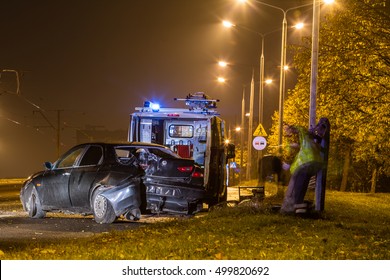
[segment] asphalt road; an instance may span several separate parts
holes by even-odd
[[[99,234],[104,234],[108,232],[135,229],[152,223],[166,221],[173,216],[163,216],[143,215],[139,221],[135,222],[128,221],[124,219],[119,219],[112,224],[99,224],[94,221],[92,216],[84,216],[76,214],[50,213],[43,219],[31,219],[23,210],[19,198],[20,185],[0,185],[0,250],[20,244],[33,242],[50,243],[63,239],[68,239],[87,238]]]
[[[18,246],[29,243],[52,243],[59,240],[85,238],[100,234],[104,234],[113,231],[131,230],[157,222],[164,222],[181,216],[147,215],[142,215],[139,221],[134,222],[123,219],[119,219],[111,224],[99,224],[94,221],[92,216],[84,216],[77,214],[51,213],[47,213],[45,219],[33,219],[28,217],[27,213],[23,211],[19,196],[21,185],[20,183],[5,183],[0,180],[0,250],[5,248],[9,249],[14,246]],[[236,199],[238,193],[236,189],[229,188],[228,193],[228,199]]]

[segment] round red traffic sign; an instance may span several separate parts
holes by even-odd
[[[267,144],[266,139],[264,137],[260,136],[254,138],[252,143],[254,148],[257,150],[261,150],[265,149],[265,148]]]

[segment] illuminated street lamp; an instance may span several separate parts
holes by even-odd
[[[248,137],[248,153],[247,170],[246,174],[247,180],[251,180],[251,174],[252,152],[252,143],[253,123],[254,111],[253,113],[254,101],[254,70],[253,70],[251,83],[250,98],[249,102],[250,102],[249,106],[250,110],[249,114]],[[264,38],[266,34],[259,33],[248,28],[241,26],[240,27],[246,30],[254,33],[261,36],[261,48],[260,67],[260,71],[259,94],[259,123],[262,123],[262,118],[263,112],[262,107],[263,101],[264,67]],[[223,21],[223,26],[229,28],[236,26],[229,21]],[[218,64],[222,66],[224,65]]]
[[[226,81],[226,79],[222,77],[218,77],[217,80],[219,83],[225,83]]]
[[[222,23],[224,27],[230,28],[234,26],[235,25],[230,22],[231,21],[224,20]]]
[[[218,64],[220,67],[227,67],[228,63],[224,61],[219,61]]]
[[[248,115],[249,119],[247,139],[247,149],[248,153],[247,170],[247,175],[246,173],[247,180],[251,180],[252,156],[252,148],[253,118],[254,114],[253,110],[254,104],[254,70],[253,70],[250,90],[249,111]],[[244,121],[245,99],[244,101],[245,95],[245,87],[244,85],[242,107],[242,117],[241,124],[244,128]],[[263,102],[261,97],[259,105],[259,116],[263,116]],[[264,84],[269,84],[273,81],[269,79],[265,82],[263,82],[264,78],[264,74],[261,77],[261,84],[260,88],[263,88]],[[229,64],[225,61],[219,61],[218,64],[221,67],[225,67]],[[241,133],[241,147],[243,147],[243,133]],[[226,80],[220,77],[218,81],[222,83]],[[262,74],[265,72],[261,69],[260,73]]]
[[[269,34],[275,32],[270,32],[266,34],[263,34],[243,26],[238,26],[229,21],[225,20],[222,23],[224,27],[228,28],[237,27],[241,28],[247,31],[254,33],[259,36],[261,37],[261,46],[260,65],[260,69],[259,74],[260,72],[259,91],[259,123],[262,123],[263,118],[262,117],[262,107],[263,99],[264,69],[264,37]],[[253,107],[253,104],[250,104],[250,107]],[[254,113],[252,111],[252,119],[253,117]],[[220,64],[220,66],[224,66],[222,65]]]
[[[294,25],[294,28],[298,29],[298,30],[303,28],[304,27],[304,23],[300,22],[301,23],[296,23],[298,24]]]
[[[313,0],[313,4],[306,4],[291,8],[285,10],[279,7],[268,4],[260,1],[254,0],[253,2],[263,5],[279,10],[283,12],[282,35],[281,65],[280,78],[279,111],[279,147],[282,143],[282,134],[283,112],[283,106],[285,86],[285,74],[283,70],[285,65],[286,59],[286,53],[287,31],[286,32],[287,23],[286,16],[288,11],[296,9],[310,5],[313,5],[313,16],[312,39],[312,48],[311,69],[310,92],[309,126],[309,128],[314,127],[316,120],[316,96],[317,86],[318,64],[319,32],[320,10],[320,5],[322,1],[325,4],[332,4],[336,1],[332,0]],[[238,2],[243,3],[247,2],[247,0],[238,0]],[[296,27],[302,27],[300,24]]]
[[[254,94],[254,69],[252,72],[251,86],[250,89],[249,115],[248,134],[248,136],[247,134],[248,140],[247,145],[248,155],[248,159],[252,159],[252,141],[253,123],[253,119],[254,113],[253,115]],[[252,160],[248,160],[247,163],[247,179],[250,179],[251,161]],[[227,67],[227,63],[223,61],[219,61],[218,64],[223,67]],[[227,24],[230,22],[224,21],[224,26],[233,26],[233,24]],[[221,76],[218,80],[221,84],[225,81]]]
[[[324,0],[324,3],[327,4],[332,4],[336,1],[332,0]]]
[[[280,75],[279,101],[279,132],[278,139],[279,149],[281,149],[282,143],[282,139],[283,117],[283,107],[285,87],[285,70],[286,60],[287,38],[287,13],[292,10],[300,8],[311,5],[312,4],[306,4],[294,7],[287,9],[283,9],[279,7],[259,1],[255,0],[253,2],[281,11],[283,14],[282,28],[281,51]],[[248,2],[244,0],[238,1],[242,3]]]
[[[267,84],[272,84],[273,80],[271,79],[267,79],[265,80],[265,84],[269,85]]]
[[[259,1],[255,1],[256,3],[263,4],[270,7],[275,8],[283,12],[284,18],[283,17],[282,36],[281,61],[280,76],[279,108],[279,148],[282,144],[282,134],[283,112],[283,107],[285,87],[285,71],[289,68],[286,64],[286,58],[287,26],[287,22],[286,18],[287,14],[290,10],[297,9],[311,4],[307,4],[303,5],[284,10],[278,7],[264,3]],[[229,21],[225,20],[222,23],[224,27],[230,28],[235,27],[239,27],[246,30],[256,34],[261,37],[261,45],[260,66],[259,97],[259,123],[263,124],[264,90],[264,84],[265,86],[264,77],[264,42],[265,36],[272,33],[278,30],[276,30],[263,34],[243,26],[238,26]],[[293,26],[293,27],[297,29],[302,29],[304,25],[303,23],[299,23]],[[239,2],[243,3],[247,1],[243,0]],[[253,112],[252,115],[253,118]]]

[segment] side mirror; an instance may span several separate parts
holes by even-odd
[[[50,162],[45,162],[44,165],[46,169],[51,170],[53,168],[53,164]]]
[[[235,145],[230,143],[228,144],[227,145],[227,159],[235,158]]]

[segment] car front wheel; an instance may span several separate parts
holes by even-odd
[[[116,219],[117,218],[110,202],[103,196],[99,193],[98,192],[93,195],[92,203],[94,218],[96,222],[102,224],[106,224],[113,223]]]

